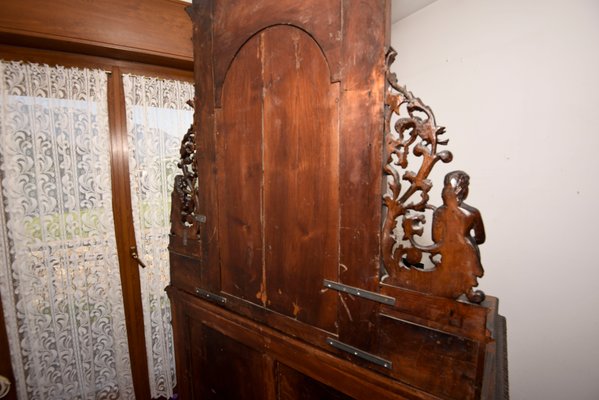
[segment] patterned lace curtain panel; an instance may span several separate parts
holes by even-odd
[[[0,203],[0,292],[4,308],[19,399],[134,399],[112,210],[106,73],[102,71],[0,61],[0,168],[2,199]]]
[[[170,226],[170,200],[179,157],[180,144],[193,119],[193,110],[185,103],[193,98],[193,85],[185,82],[124,74],[123,79],[126,104],[132,208],[138,254],[147,267],[140,270],[146,345],[152,398],[162,397],[168,398],[172,396],[175,383],[175,366],[169,301],[164,290],[170,281],[168,245]]]

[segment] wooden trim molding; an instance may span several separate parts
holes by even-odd
[[[77,0],[6,0],[2,5],[0,16],[0,43],[19,46],[39,48],[127,60],[188,70],[192,70],[192,24],[185,10],[189,4],[178,0],[99,0],[95,1]]]
[[[115,226],[115,233],[123,295],[131,367],[135,397],[139,399],[151,399],[148,372],[148,364],[146,352],[143,313],[143,307],[140,295],[141,290],[138,264],[129,257],[129,248],[135,244],[135,238],[131,201],[127,137],[125,96],[123,92],[121,69],[115,66],[112,71],[108,84],[108,95],[111,148],[111,175],[113,202],[113,211]]]

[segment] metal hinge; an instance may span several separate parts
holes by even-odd
[[[388,360],[382,358],[349,345],[332,338],[326,338],[327,345],[328,344],[335,348],[343,351],[370,362],[388,369],[392,369],[393,367],[392,362]]]
[[[226,304],[227,300],[226,298],[215,294],[200,288],[196,288],[195,293],[199,296],[207,300],[217,304]]]
[[[388,296],[358,288],[325,279],[324,284],[325,287],[367,299],[389,305],[395,305],[396,299],[393,297]]]

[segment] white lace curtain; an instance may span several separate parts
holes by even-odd
[[[194,112],[185,102],[193,98],[193,87],[190,83],[131,75],[124,75],[123,80],[126,100],[131,191],[134,224],[138,254],[147,267],[140,270],[146,344],[150,381],[151,394],[153,398],[162,396],[168,398],[172,395],[175,382],[175,370],[169,301],[164,290],[170,281],[168,246],[168,236],[170,229],[170,198],[177,169],[181,139],[191,124]]]
[[[65,68],[15,62],[0,62],[0,166],[2,198],[0,205],[0,289],[7,325],[19,399],[130,399],[134,397],[132,384],[112,209],[106,74],[96,70]]]

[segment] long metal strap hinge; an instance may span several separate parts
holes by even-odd
[[[226,298],[215,294],[200,288],[196,288],[195,293],[200,297],[217,304],[226,304],[227,300]]]
[[[388,296],[354,287],[324,279],[324,286],[327,288],[333,289],[341,292],[346,293],[378,302],[389,305],[395,305],[396,299],[393,297]]]
[[[392,362],[383,358],[361,350],[332,338],[327,338],[326,342],[333,347],[355,356],[362,359],[383,367],[389,369],[393,368]]]

